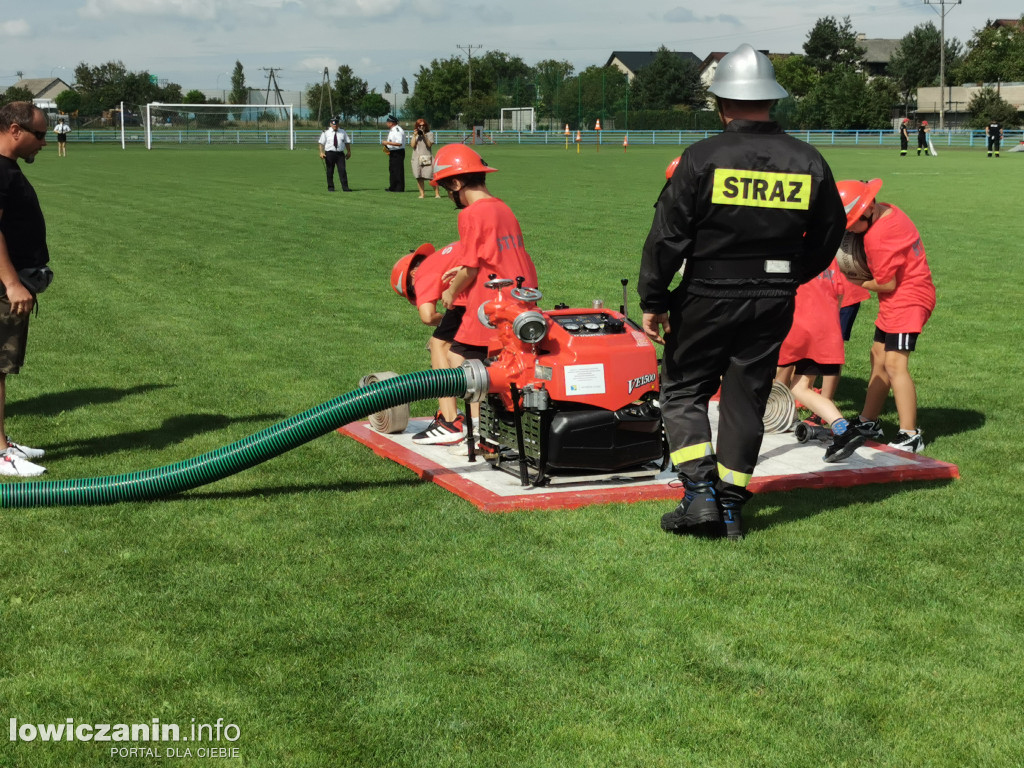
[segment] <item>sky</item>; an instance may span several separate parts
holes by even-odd
[[[965,42],[991,18],[1020,18],[1024,3],[1007,0],[945,0],[945,6],[924,4],[923,0],[895,0],[852,6],[849,2],[764,0],[681,1],[677,0],[527,0],[488,2],[484,0],[44,0],[9,0],[0,16],[0,91],[23,77],[58,77],[73,84],[75,66],[84,62],[91,66],[119,60],[131,71],[148,71],[187,90],[226,90],[236,61],[242,62],[248,87],[266,88],[270,68],[282,90],[298,90],[322,81],[325,66],[332,75],[344,63],[379,93],[389,84],[397,92],[404,76],[412,90],[418,70],[434,60],[498,50],[521,58],[530,66],[544,59],[569,60],[577,70],[605,64],[613,51],[653,51],[662,46],[674,51],[691,51],[702,59],[712,51],[728,51],[745,42],[774,53],[799,52],[817,18],[849,16],[853,29],[871,38],[901,38],[919,24],[945,22],[945,36]]]

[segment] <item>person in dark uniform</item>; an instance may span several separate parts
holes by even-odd
[[[992,121],[987,128],[987,157],[993,157],[993,152],[995,157],[999,157],[1001,141],[1003,134],[1003,129],[998,121]]]
[[[685,488],[683,501],[660,522],[666,532],[742,537],[741,507],[750,496],[748,488],[763,437],[763,417],[782,343],[793,321],[796,288],[829,266],[845,231],[846,217],[831,170],[817,150],[786,134],[769,116],[770,108],[788,93],[777,83],[769,58],[746,44],[722,58],[709,91],[715,95],[724,132],[689,146],[656,202],[654,220],[643,249],[638,287],[646,335],[664,345],[660,403],[673,462]],[[721,385],[717,445],[713,445],[707,405]],[[682,281],[671,287],[682,267]]]
[[[900,156],[903,157],[907,155],[909,142],[908,126],[909,119],[905,117],[902,120],[900,128]]]
[[[396,192],[405,192],[405,132],[399,124],[398,118],[393,115],[389,115],[386,120],[389,130],[388,136],[382,143],[389,156],[389,186],[385,191]]]
[[[917,137],[917,155],[920,156],[923,151],[926,156],[930,155],[927,132],[928,134],[928,124],[927,120],[923,120],[918,128]]]

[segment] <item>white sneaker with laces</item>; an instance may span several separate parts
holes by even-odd
[[[888,447],[919,454],[923,452],[925,446],[922,434],[920,430],[912,435],[901,430],[898,433],[894,441],[888,444]]]
[[[19,458],[32,460],[42,458],[45,454],[45,450],[33,448],[14,442],[8,438],[8,450],[15,458]]]
[[[12,455],[10,449],[0,454],[0,476],[25,477],[35,477],[41,475],[46,472],[46,469],[25,459]]]

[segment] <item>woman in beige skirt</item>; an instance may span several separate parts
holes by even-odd
[[[425,187],[424,182],[433,179],[433,164],[432,147],[435,143],[434,136],[425,119],[421,118],[416,120],[411,141],[412,152],[411,156],[412,174],[416,181],[419,191],[419,198],[423,199],[425,195]],[[440,199],[439,189],[435,187],[435,198]]]

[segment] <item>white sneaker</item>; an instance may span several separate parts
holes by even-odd
[[[8,438],[8,450],[15,458],[19,458],[32,460],[42,458],[45,454],[45,450],[33,448],[16,443]]]
[[[35,477],[41,475],[46,472],[46,469],[25,459],[12,455],[9,449],[0,454],[0,476],[27,477]]]
[[[901,430],[897,435],[895,440],[887,445],[890,447],[905,451],[919,454],[923,452],[925,445],[920,429],[916,434],[912,435]]]

